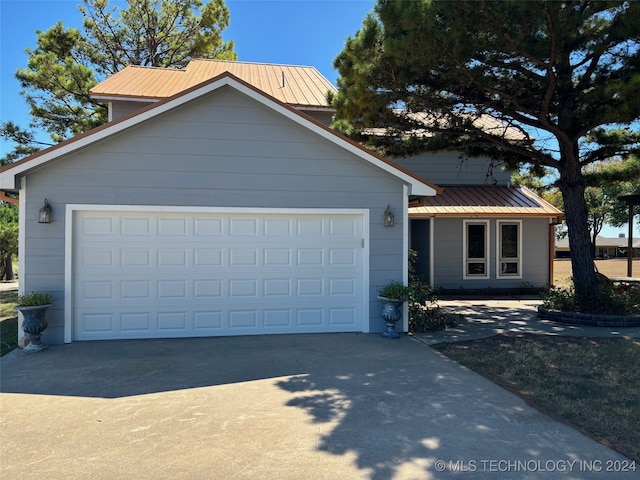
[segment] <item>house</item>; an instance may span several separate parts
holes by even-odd
[[[416,268],[436,289],[453,290],[501,289],[511,291],[525,287],[540,287],[553,282],[554,225],[561,223],[562,213],[526,188],[510,187],[512,172],[502,169],[488,158],[466,158],[453,151],[414,157],[392,159],[396,164],[445,189],[441,195],[430,198],[414,198],[409,207],[410,247],[418,253]],[[91,93],[94,99],[109,102],[110,118],[116,118],[148,103],[170,96],[213,76],[228,71],[283,102],[313,117],[326,125],[330,125],[333,111],[326,98],[326,91],[335,92],[335,87],[312,67],[203,60],[193,60],[182,70],[129,67],[94,88]],[[525,141],[517,130],[510,129],[491,117],[484,115],[476,120],[484,130],[496,132],[515,142]],[[427,113],[421,121],[433,121]],[[311,81],[314,88],[305,87]]]
[[[47,343],[123,338],[146,338],[304,332],[374,332],[383,330],[376,288],[390,280],[402,281],[407,276],[408,248],[407,204],[409,196],[433,196],[441,189],[342,137],[299,110],[281,102],[231,74],[226,73],[1,169],[0,189],[20,193],[20,288],[24,291],[52,291],[55,305],[47,314],[49,325],[42,338]],[[51,223],[37,222],[45,197],[52,208]],[[393,227],[384,225],[384,211],[388,208],[396,215]]]
[[[627,252],[629,244],[629,238],[622,235],[618,237],[607,237],[597,236],[595,244],[595,254],[596,258],[604,259],[609,258],[627,258]],[[570,258],[571,256],[568,238],[566,237],[556,241],[555,251],[556,253],[556,258]],[[632,257],[640,257],[640,240],[633,240],[633,248]]]
[[[332,111],[325,94],[333,88],[314,68],[201,60],[192,62],[183,70],[129,67],[92,89],[92,96],[109,104],[109,123],[0,169],[0,191],[19,193],[21,291],[51,291],[55,297],[43,337],[47,344],[88,340],[321,332],[376,332],[384,330],[376,289],[390,281],[407,281],[410,246],[420,253],[420,267],[437,287],[498,287],[512,289],[524,284],[541,286],[549,282],[552,247],[551,225],[561,214],[530,192],[501,185],[476,185],[486,172],[489,160],[469,159],[461,166],[456,155],[447,153],[430,158],[430,168],[421,167],[417,158],[388,160],[329,129]],[[50,224],[38,222],[44,202],[52,207]],[[439,178],[447,187],[443,189],[429,177]]]
[[[393,160],[419,176],[424,176],[443,188],[443,192],[432,198],[424,197],[410,204],[411,248],[419,254],[415,269],[436,288],[446,291],[466,292],[482,290],[509,292],[540,288],[553,282],[554,226],[562,221],[562,213],[525,187],[511,186],[511,172],[498,168],[488,159],[463,157],[454,152],[440,152]]]

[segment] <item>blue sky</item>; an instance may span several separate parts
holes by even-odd
[[[373,9],[376,0],[225,0],[230,13],[230,27],[223,32],[223,39],[234,41],[239,60],[243,61],[314,66],[334,84],[338,73],[333,69],[333,60],[343,48],[346,38],[356,33],[367,13]],[[35,48],[37,38],[36,30],[46,31],[59,20],[67,27],[82,28],[82,16],[77,7],[81,0],[0,0],[0,121],[12,121],[23,127],[28,127],[30,119],[28,106],[20,94],[20,86],[14,76],[16,69],[26,67],[28,58],[24,48]],[[0,142],[0,157],[12,148],[5,142]],[[123,0],[111,0],[109,4],[126,5]],[[49,141],[46,133],[40,140]]]

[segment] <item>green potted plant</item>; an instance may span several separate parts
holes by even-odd
[[[394,300],[404,302],[409,298],[409,287],[399,282],[395,281],[390,281],[388,284],[383,286],[378,289],[379,299],[385,299]]]
[[[410,288],[397,281],[391,281],[378,289],[379,298],[383,303],[381,316],[386,321],[386,328],[380,335],[385,338],[396,339],[400,337],[395,330],[395,324],[401,317],[401,307],[403,303],[409,299],[410,292]]]
[[[22,329],[29,339],[29,343],[25,346],[23,350],[28,353],[34,353],[46,349],[47,345],[41,343],[41,335],[48,325],[46,321],[46,312],[48,308],[52,306],[51,299],[51,294],[44,292],[31,292],[31,293],[19,295],[16,306],[13,308],[23,314]]]

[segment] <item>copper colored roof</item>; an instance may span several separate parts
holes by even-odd
[[[134,66],[129,66],[89,90],[93,99],[126,99],[157,100],[169,97],[217,76],[223,73],[228,72],[273,97],[289,105],[322,108],[329,107],[326,97],[329,91],[336,92],[335,87],[313,67],[214,60],[191,60],[184,69],[176,69]]]
[[[422,206],[408,208],[411,217],[420,217],[493,216],[515,216],[562,217],[562,212],[526,188],[522,187],[490,186],[446,186],[441,194],[434,197],[425,197],[422,202]]]
[[[501,138],[511,142],[526,142],[532,139],[519,128],[507,124],[491,115],[485,114],[473,115],[469,114],[465,116],[472,122],[473,126],[493,136]],[[434,134],[429,129],[435,127],[441,130],[447,130],[447,119],[438,114],[431,112],[410,112],[400,109],[395,109],[394,113],[399,116],[404,116],[416,124],[423,124],[426,128],[417,127],[413,130],[405,133],[415,136],[430,136]],[[387,129],[382,127],[368,128],[367,133],[380,136],[387,134]]]

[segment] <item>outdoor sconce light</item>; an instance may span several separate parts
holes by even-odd
[[[394,226],[394,214],[391,212],[390,205],[388,205],[384,212],[384,226],[386,227],[390,227]]]
[[[52,208],[49,203],[47,199],[45,198],[43,207],[39,209],[38,223],[50,223],[51,221]]]

